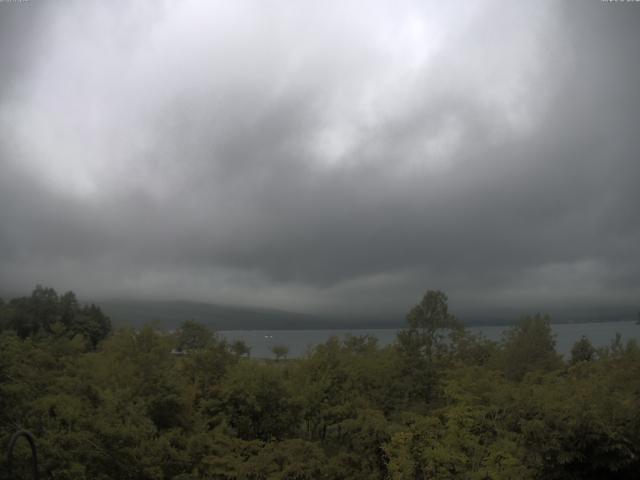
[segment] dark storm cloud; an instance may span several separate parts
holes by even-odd
[[[640,252],[638,135],[640,63],[638,59],[640,8],[633,4],[539,2],[525,7],[487,1],[470,10],[433,4],[329,3],[323,9],[239,3],[234,7],[193,2],[169,3],[160,11],[149,4],[105,6],[97,2],[70,2],[65,10],[42,8],[48,26],[26,35],[20,50],[3,51],[1,137],[0,280],[6,290],[24,289],[39,281],[99,296],[124,294],[179,297],[320,311],[373,312],[403,310],[427,287],[445,289],[462,304],[536,305],[563,302],[634,302],[640,290]],[[0,4],[4,41],[28,30],[36,20],[19,4]]]

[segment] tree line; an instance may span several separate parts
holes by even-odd
[[[548,316],[526,316],[497,342],[469,332],[449,311],[446,294],[431,290],[407,313],[407,323],[394,344],[382,347],[371,336],[332,338],[310,351],[304,358],[274,361],[250,358],[250,349],[242,342],[228,343],[202,324],[187,320],[178,331],[168,334],[153,327],[113,329],[106,315],[96,305],[82,306],[71,292],[59,295],[51,288],[37,287],[31,295],[0,303],[0,437],[3,447],[16,429],[27,428],[36,436],[43,469],[57,479],[290,479],[622,479],[637,478],[640,467],[640,349],[635,341],[615,338],[609,347],[597,349],[584,337],[577,341],[567,359],[557,354]],[[25,444],[17,457],[29,455]]]

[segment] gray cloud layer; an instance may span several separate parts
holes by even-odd
[[[0,3],[0,226],[0,283],[5,291],[24,290],[39,282],[97,297],[119,295],[164,296],[325,312],[377,313],[404,310],[427,288],[444,288],[459,305],[541,305],[565,303],[637,303],[640,286],[639,158],[640,7],[632,3],[572,2],[531,2],[527,5],[492,1],[468,2],[276,2],[267,7],[261,2],[135,2],[72,1],[61,3]]]

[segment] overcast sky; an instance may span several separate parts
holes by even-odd
[[[453,305],[540,306],[566,304],[640,304],[640,3],[581,1],[271,1],[29,1],[0,3],[0,291],[26,293],[37,283],[77,292],[81,298],[127,297],[181,299],[273,307],[311,313],[376,313],[405,311],[429,288],[446,290]]]

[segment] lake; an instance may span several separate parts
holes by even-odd
[[[368,335],[376,337],[381,345],[387,345],[395,341],[398,329],[369,329],[331,330],[278,330],[222,331],[218,333],[229,341],[242,340],[250,346],[252,357],[261,358],[273,358],[270,348],[275,345],[283,345],[289,347],[289,358],[303,357],[313,346],[326,342],[332,336],[343,337],[348,334],[355,336]],[[565,354],[569,353],[574,342],[584,335],[597,347],[607,346],[615,337],[616,333],[620,333],[624,342],[630,339],[634,338],[640,341],[640,326],[633,322],[593,322],[591,323],[551,324],[553,332],[556,336],[556,348],[559,353]],[[467,327],[469,331],[482,334],[487,338],[493,340],[500,340],[503,332],[509,326],[475,326]]]

